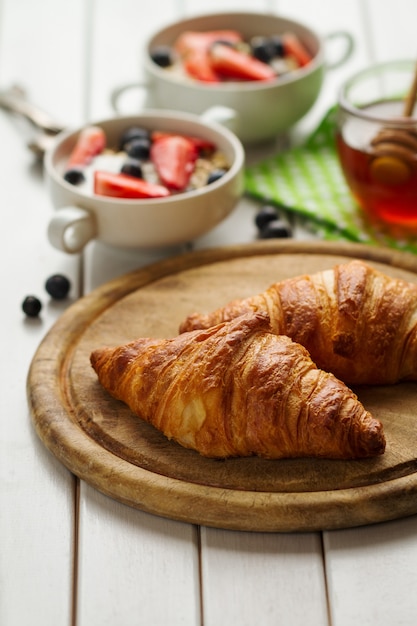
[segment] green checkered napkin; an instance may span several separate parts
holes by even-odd
[[[377,245],[384,245],[417,254],[417,241],[396,240],[376,231],[366,221],[351,195],[342,174],[335,148],[335,130],[336,108],[332,107],[314,132],[303,145],[277,155],[253,166],[247,167],[245,174],[245,187],[248,194],[264,202],[283,204],[287,209],[308,219],[310,228],[323,239],[346,240]]]

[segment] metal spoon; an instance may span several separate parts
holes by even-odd
[[[22,87],[15,85],[5,90],[0,90],[0,107],[27,120],[36,129],[37,133],[28,143],[28,147],[38,158],[42,158],[45,152],[51,144],[54,137],[64,129],[64,126],[58,123],[47,113],[32,103],[28,101],[25,91]]]

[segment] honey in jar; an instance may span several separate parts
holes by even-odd
[[[347,116],[340,121],[336,140],[340,163],[347,183],[354,197],[370,220],[395,235],[417,234],[417,120],[406,120],[402,117],[403,101],[385,100],[360,108],[361,117]],[[384,122],[378,122],[382,117]]]

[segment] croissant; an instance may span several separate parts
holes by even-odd
[[[265,313],[239,317],[206,330],[186,332],[171,339],[142,338],[122,346],[98,348],[91,353],[90,360],[101,384],[113,397],[126,403],[134,413],[183,446],[197,451],[203,456],[217,458],[259,456],[273,459],[295,457],[322,457],[340,459],[372,457],[384,453],[385,443],[382,424],[367,412],[352,391],[332,375],[316,368],[307,351],[287,337],[274,335],[270,330],[269,318]]]
[[[180,325],[180,332],[205,328],[250,312],[266,311],[270,316],[273,333],[286,335],[306,347],[317,366],[332,373],[347,384],[391,384],[403,380],[417,380],[417,285],[398,279],[390,277],[358,260],[352,261],[318,273],[290,278],[274,284],[261,294],[241,300],[235,300],[208,314],[191,313]]]

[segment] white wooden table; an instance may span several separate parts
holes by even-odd
[[[223,531],[162,519],[122,505],[74,478],[43,446],[32,429],[25,393],[27,369],[40,341],[68,303],[51,303],[44,289],[45,278],[58,271],[72,278],[72,301],[106,281],[156,259],[156,255],[112,250],[93,243],[83,256],[70,256],[52,249],[46,238],[46,227],[51,211],[40,167],[26,147],[20,123],[0,110],[0,127],[1,285],[0,506],[0,625],[5,626],[133,626],[220,626],[239,625],[380,626],[415,625],[417,621],[417,521],[416,517],[362,528],[320,533],[272,534]],[[167,22],[183,16],[218,10],[272,10],[308,24],[322,34],[345,28],[356,37],[356,52],[344,67],[328,75],[317,105],[295,131],[299,136],[311,130],[328,105],[332,104],[341,80],[371,61],[415,56],[417,52],[415,0],[231,0],[158,0],[152,3],[128,0],[0,0],[0,89],[18,82],[28,90],[30,98],[68,126],[113,115],[108,98],[112,87],[138,77],[143,39]],[[253,221],[254,205],[244,199],[232,217],[194,245],[202,247],[252,241],[256,235]],[[29,292],[40,296],[44,305],[39,320],[24,319],[20,303]],[[262,157],[262,151],[248,154],[248,160]]]

